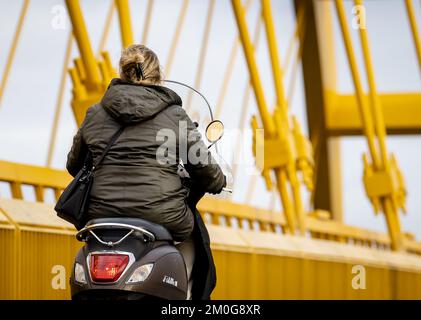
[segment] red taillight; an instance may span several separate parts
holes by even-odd
[[[90,271],[93,282],[113,282],[117,281],[125,269],[128,264],[129,260],[129,256],[120,254],[92,254],[90,261]]]

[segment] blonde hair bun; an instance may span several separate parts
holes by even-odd
[[[120,76],[122,79],[132,83],[139,84],[160,84],[162,81],[162,73],[159,61],[157,55],[150,49],[143,45],[136,44],[128,47],[122,50],[121,56],[119,64],[120,68]],[[136,68],[135,64],[141,63],[144,77],[140,80],[136,75]]]

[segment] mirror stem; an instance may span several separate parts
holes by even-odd
[[[217,141],[215,141],[211,143],[208,147],[209,150]]]

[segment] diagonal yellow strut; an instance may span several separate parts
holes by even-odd
[[[278,127],[278,135],[285,135],[286,148],[290,150],[294,149],[292,137],[289,135],[290,129],[288,114],[288,109],[283,86],[283,73],[280,61],[271,7],[270,0],[262,0],[262,10],[270,56],[272,67],[272,72],[274,81],[277,100],[276,107],[275,116],[278,115],[280,124]],[[285,170],[291,184],[295,213],[301,233],[304,234],[305,226],[305,222],[300,189],[300,185],[297,174],[295,159],[290,159],[286,168],[276,169],[276,175],[279,189],[285,189],[285,194],[287,189],[287,185],[284,185],[285,180],[281,178],[281,171]],[[290,152],[291,156],[293,153],[291,150]]]
[[[247,28],[247,25],[245,17],[244,9],[240,0],[232,0],[231,2],[233,7],[242,43],[246,57],[246,60],[248,67],[250,75],[250,79],[255,92],[255,97],[257,101],[257,104],[263,125],[268,136],[273,136],[276,134],[274,122],[268,110],[267,104],[264,95],[263,87],[261,82],[259,73],[255,59],[254,54],[253,48]]]
[[[134,40],[132,28],[129,4],[128,0],[115,0],[119,18],[121,38],[123,47],[125,48],[132,44],[133,44]]]
[[[200,90],[205,64],[207,49],[209,40],[209,36],[211,28],[213,16],[215,5],[215,0],[209,0],[208,12],[205,24],[204,33],[202,39],[202,43],[196,75],[195,82],[195,89]],[[189,91],[186,102],[186,112],[190,112],[188,111],[191,110],[192,95],[192,91]]]
[[[233,42],[228,61],[222,84],[219,93],[215,109],[215,117],[217,120],[220,116],[224,102],[229,86],[232,76],[235,63],[237,57],[237,53],[240,42],[240,39],[237,35]],[[247,0],[245,4],[245,12],[247,12],[253,0]],[[260,18],[260,13],[259,16]]]
[[[81,10],[80,6],[79,1],[75,0],[66,0],[66,3],[73,28],[73,33],[77,42],[78,46],[82,59],[82,61],[86,75],[86,87],[90,89],[96,89],[100,87],[101,79],[100,71],[91,46],[88,34]]]
[[[66,82],[68,74],[68,69],[71,58],[71,54],[74,40],[72,32],[70,32],[67,43],[66,51],[63,64],[63,68],[60,82],[59,93],[57,99],[55,112],[53,122],[53,126],[51,134],[49,146],[46,166],[51,167],[53,157],[54,153],[57,135],[59,121],[60,119],[63,103],[64,93],[65,95]]]
[[[104,51],[111,27],[115,10],[116,6],[114,1],[111,1],[104,25],[103,31],[100,40],[97,53],[98,57],[98,59],[103,51]]]
[[[167,77],[169,77],[171,70],[174,58],[181,33],[184,24],[185,18],[187,12],[189,1],[190,0],[183,0],[182,7],[180,11],[175,32],[173,38],[168,55],[164,71]]]
[[[146,45],[148,40],[149,31],[152,18],[152,14],[153,10],[154,0],[148,0],[147,8],[146,10],[145,19],[144,23],[142,36],[141,41],[142,44]]]
[[[16,51],[19,41],[24,22],[25,18],[29,6],[30,0],[25,0],[22,6],[19,18],[13,39],[11,48],[9,52],[5,68],[0,84],[0,108],[1,106],[1,102],[11,69],[14,59]]]
[[[398,212],[398,206],[403,207],[403,202],[399,199],[402,186],[400,170],[397,167],[395,160],[392,160],[393,170],[391,172],[391,165],[388,160],[385,139],[386,134],[382,111],[379,102],[374,77],[373,67],[369,49],[367,33],[364,28],[359,28],[360,35],[369,89],[369,99],[371,108],[369,108],[365,100],[355,55],[350,34],[346,20],[344,7],[342,0],[335,0],[336,9],[339,20],[355,90],[362,122],[372,161],[372,166],[366,156],[364,156],[365,170],[365,181],[367,194],[371,197],[375,210],[378,211],[380,206],[385,214],[391,240],[392,249],[399,250],[402,248],[403,242]],[[391,181],[390,187],[380,193],[377,190],[384,190],[389,181]],[[362,0],[355,0],[355,5],[362,5]]]
[[[415,17],[413,4],[411,0],[405,0],[405,3],[409,20],[410,25],[412,33],[414,44],[416,50],[419,66],[420,71],[421,69],[421,42],[419,34],[419,31],[416,19]]]
[[[265,144],[264,149],[271,153],[273,163],[272,167],[276,176],[277,186],[282,202],[289,232],[294,234],[298,221],[298,226],[301,234],[305,233],[305,218],[303,210],[300,189],[300,184],[297,177],[296,158],[294,137],[289,125],[288,120],[287,108],[283,90],[282,77],[282,71],[277,48],[274,25],[269,1],[262,1],[262,11],[266,29],[266,34],[268,42],[273,74],[277,97],[277,105],[273,117],[269,113],[264,95],[263,89],[255,58],[253,49],[247,27],[244,10],[240,0],[233,0],[231,1],[240,35],[258,108],[265,132]],[[269,169],[264,169],[263,174],[269,187],[271,186],[271,179]],[[255,117],[252,122],[253,129],[257,129],[257,122]],[[292,202],[289,187],[291,187],[293,197]],[[284,153],[280,150],[275,150],[280,147],[284,148]],[[270,142],[269,148],[265,145]]]

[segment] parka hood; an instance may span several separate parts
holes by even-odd
[[[165,87],[153,85],[138,85],[129,83],[115,77],[111,82],[100,103],[108,113],[119,122],[125,124],[134,124],[149,119],[170,105],[182,105],[182,99],[172,90]]]

